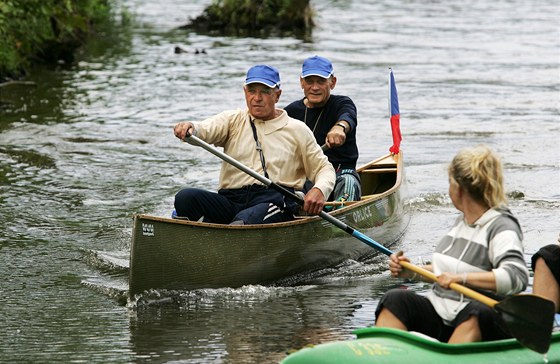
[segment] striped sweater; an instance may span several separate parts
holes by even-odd
[[[435,250],[432,261],[433,272],[437,275],[446,272],[455,273],[470,272],[493,271],[496,278],[496,293],[506,295],[518,293],[526,289],[529,278],[529,273],[525,262],[522,241],[523,237],[521,229],[517,220],[507,208],[491,209],[486,212],[472,225],[468,225],[462,216],[457,219],[452,229],[441,240]],[[435,283],[427,296],[438,313],[447,323],[451,322],[456,316],[471,300],[457,292],[443,288]]]

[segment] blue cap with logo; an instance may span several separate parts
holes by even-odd
[[[305,60],[302,67],[302,72],[301,76],[304,78],[310,76],[319,76],[323,78],[329,78],[334,72],[332,64],[328,59],[323,57],[317,56],[313,56]]]
[[[260,83],[265,85],[271,88],[280,87],[280,78],[278,70],[276,68],[266,65],[255,65],[249,69],[246,76],[245,85],[253,83]]]

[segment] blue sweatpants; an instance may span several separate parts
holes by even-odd
[[[175,209],[178,217],[185,217],[191,220],[197,221],[201,218],[206,222],[228,224],[232,222],[241,222],[245,224],[261,224],[288,221],[293,219],[298,207],[297,203],[287,199],[279,192],[262,185],[252,185],[237,189],[221,189],[217,193],[195,188],[186,188],[178,192],[175,197]]]

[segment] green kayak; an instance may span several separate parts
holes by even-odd
[[[552,334],[550,349],[546,355],[540,354],[524,347],[515,339],[464,344],[448,344],[439,342],[420,335],[393,329],[370,327],[356,330],[357,340],[341,341],[322,344],[302,349],[287,356],[280,364],[336,364],[355,364],[362,363],[375,364],[384,363],[391,364],[398,363],[421,364],[425,363],[436,364],[447,364],[455,362],[463,364],[474,364],[489,363],[493,364],[506,363],[510,364],[539,363],[560,364],[560,331]]]

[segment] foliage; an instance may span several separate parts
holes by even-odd
[[[1,0],[0,5],[0,80],[10,76],[21,75],[32,62],[42,61],[47,62],[56,62],[60,60],[71,60],[73,51],[80,45],[86,35],[90,33],[94,22],[107,16],[109,12],[108,0]]]
[[[314,25],[309,0],[214,0],[212,4],[206,8],[202,15],[192,20],[185,28],[211,33],[216,33],[230,35],[260,35],[293,33],[297,35],[309,33]]]

